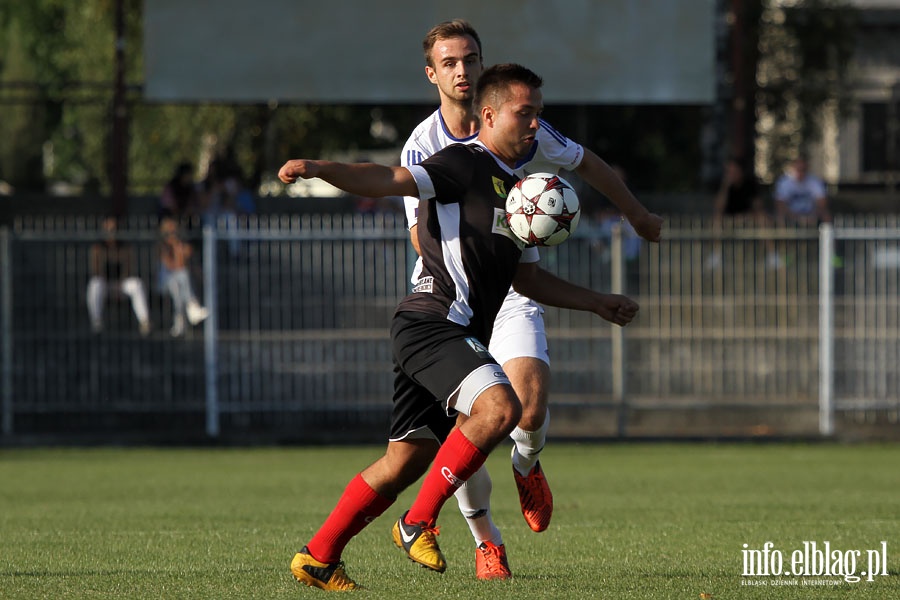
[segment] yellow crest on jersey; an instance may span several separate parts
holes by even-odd
[[[494,189],[497,194],[500,198],[505,199],[508,195],[508,191],[506,190],[505,183],[500,179],[492,175],[492,180]]]

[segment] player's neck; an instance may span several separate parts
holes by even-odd
[[[502,152],[493,142],[490,136],[485,136],[482,131],[478,138],[478,142],[494,156],[496,160],[506,165],[509,169],[514,170],[519,159],[519,157],[511,157],[505,156]]]
[[[440,109],[444,124],[452,136],[459,139],[466,138],[471,136],[478,132],[478,119],[469,107],[460,105],[445,99],[441,104]]]

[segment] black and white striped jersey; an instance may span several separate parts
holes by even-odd
[[[536,248],[525,248],[509,230],[505,213],[506,195],[520,178],[481,144],[452,144],[417,165],[407,167],[416,180],[419,190],[418,238],[422,259],[414,280],[413,291],[398,306],[398,311],[413,311],[437,315],[468,328],[486,344],[489,340],[494,321],[513,280],[519,262],[537,262],[539,258]]]

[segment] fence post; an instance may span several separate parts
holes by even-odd
[[[204,349],[206,404],[206,435],[212,438],[218,437],[220,430],[220,411],[217,386],[218,376],[217,366],[218,362],[217,349],[217,308],[216,304],[217,284],[217,262],[216,257],[217,243],[217,234],[215,226],[207,225],[203,227],[203,258],[204,304],[210,313],[204,323]]]
[[[819,298],[820,302],[819,323],[819,431],[822,436],[831,436],[834,432],[834,410],[833,387],[834,305],[833,288],[834,272],[831,259],[834,255],[834,231],[831,223],[822,223],[819,229]]]
[[[617,408],[617,436],[621,438],[626,436],[627,420],[627,405],[625,393],[624,335],[624,329],[613,325],[608,325],[611,329],[611,372],[613,401]],[[624,294],[624,255],[622,226],[618,224],[611,229],[611,292],[617,294]]]
[[[7,437],[13,433],[13,411],[12,400],[13,390],[12,377],[13,373],[12,362],[12,260],[10,231],[8,227],[0,227],[0,371],[2,375],[0,387],[0,404],[2,412],[0,419],[2,423],[2,434]]]

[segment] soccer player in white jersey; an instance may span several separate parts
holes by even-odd
[[[549,423],[548,390],[550,373],[548,348],[540,304],[510,289],[496,321],[488,350],[503,367],[523,405],[523,416],[511,436],[515,443],[512,453],[512,466],[524,518],[532,530],[539,532],[548,528],[553,508],[552,495],[539,461],[539,455],[544,446]],[[471,142],[478,136],[479,124],[472,102],[477,80],[483,68],[481,41],[472,25],[461,19],[439,23],[428,32],[423,42],[426,77],[437,87],[441,106],[416,127],[405,144],[401,157],[401,166],[413,166],[451,144]],[[662,219],[651,213],[632,195],[613,169],[594,153],[569,139],[542,120],[530,153],[516,165],[527,173],[573,170],[593,187],[611,199],[642,237],[653,242],[660,240]],[[490,499],[492,484],[486,468],[481,468],[455,495],[476,542],[476,574],[479,579],[505,579],[511,575],[501,534],[491,518]],[[417,229],[419,198],[406,197],[405,208],[411,240],[418,252]],[[416,281],[420,267],[418,262],[411,280]]]

